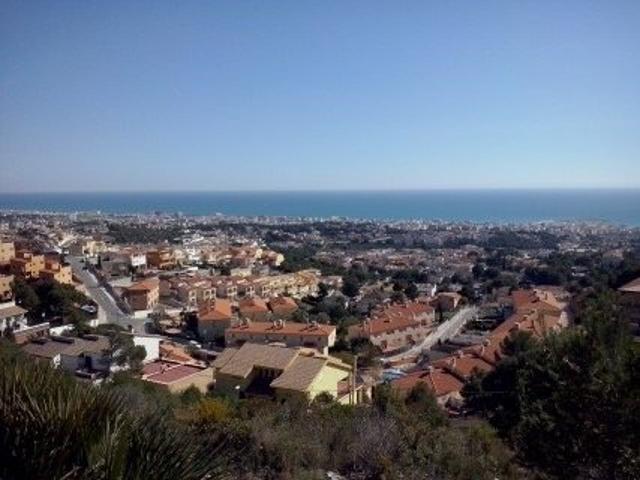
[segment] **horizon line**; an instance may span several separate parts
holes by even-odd
[[[353,189],[238,189],[220,190],[194,189],[176,190],[172,189],[142,190],[131,189],[115,190],[64,190],[42,191],[0,191],[0,195],[35,195],[76,194],[178,194],[201,193],[237,194],[246,193],[366,193],[418,193],[441,192],[493,192],[504,191],[508,192],[523,191],[640,191],[640,186],[599,186],[597,187],[468,187],[442,187],[395,189],[372,188],[362,189],[357,188]]]

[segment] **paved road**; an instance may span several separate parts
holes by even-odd
[[[390,362],[397,362],[407,358],[414,357],[429,349],[440,340],[444,341],[456,335],[466,323],[473,319],[477,314],[477,307],[465,307],[458,312],[451,318],[437,327],[435,331],[427,337],[421,343],[414,346],[408,350],[393,356],[384,358]]]
[[[145,333],[144,323],[146,319],[138,319],[127,315],[121,311],[114,300],[104,287],[102,287],[94,275],[87,270],[83,269],[83,263],[80,257],[68,256],[65,259],[71,266],[74,274],[84,285],[89,296],[98,304],[99,308],[98,318],[100,323],[114,323],[127,329],[130,324],[136,333]]]

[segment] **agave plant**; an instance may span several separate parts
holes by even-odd
[[[4,480],[18,479],[41,480],[57,479],[62,480],[91,479],[95,480],[178,479],[196,480],[222,478],[226,463],[223,453],[224,442],[218,437],[198,440],[193,431],[153,412],[139,418],[129,411],[121,396],[108,390],[81,383],[43,363],[32,363],[21,358],[4,355],[0,352],[0,478]]]

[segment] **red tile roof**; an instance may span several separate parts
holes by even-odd
[[[170,384],[188,377],[195,374],[202,372],[206,367],[185,364],[157,361],[143,367],[143,379],[151,382],[163,384]]]
[[[369,319],[357,326],[351,327],[352,332],[361,334],[376,335],[386,332],[415,326],[426,323],[424,317],[431,315],[434,311],[433,307],[427,303],[421,302],[411,302],[403,304],[394,304],[374,311]]]
[[[247,314],[268,313],[269,309],[266,304],[265,301],[260,298],[250,298],[239,301],[238,308],[241,314]]]
[[[298,308],[297,304],[292,298],[288,297],[277,297],[269,300],[269,305],[272,311],[277,314],[289,314],[295,312]]]
[[[515,311],[523,309],[527,310],[542,309],[552,311],[562,311],[563,306],[555,297],[552,293],[544,290],[536,289],[531,290],[517,290],[512,292],[511,296]]]
[[[444,369],[463,380],[467,380],[475,373],[486,373],[494,369],[493,365],[474,355],[466,354],[460,352],[456,355],[442,359],[434,363],[434,366]]]
[[[226,330],[228,334],[239,333],[264,334],[293,335],[316,336],[328,336],[335,332],[336,327],[331,325],[307,323],[289,322],[254,322],[252,321],[232,327]]]
[[[199,321],[210,322],[223,321],[227,321],[231,319],[232,315],[231,302],[225,299],[217,299],[212,307],[206,307],[200,311],[198,317]]]
[[[408,392],[418,385],[422,384],[437,397],[460,391],[463,387],[463,383],[457,378],[444,370],[435,368],[428,368],[426,369],[410,373],[404,377],[395,380],[391,382],[392,387],[404,392]]]

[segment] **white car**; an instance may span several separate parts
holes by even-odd
[[[83,305],[80,309],[88,313],[93,314],[97,313],[97,308],[91,305]]]

